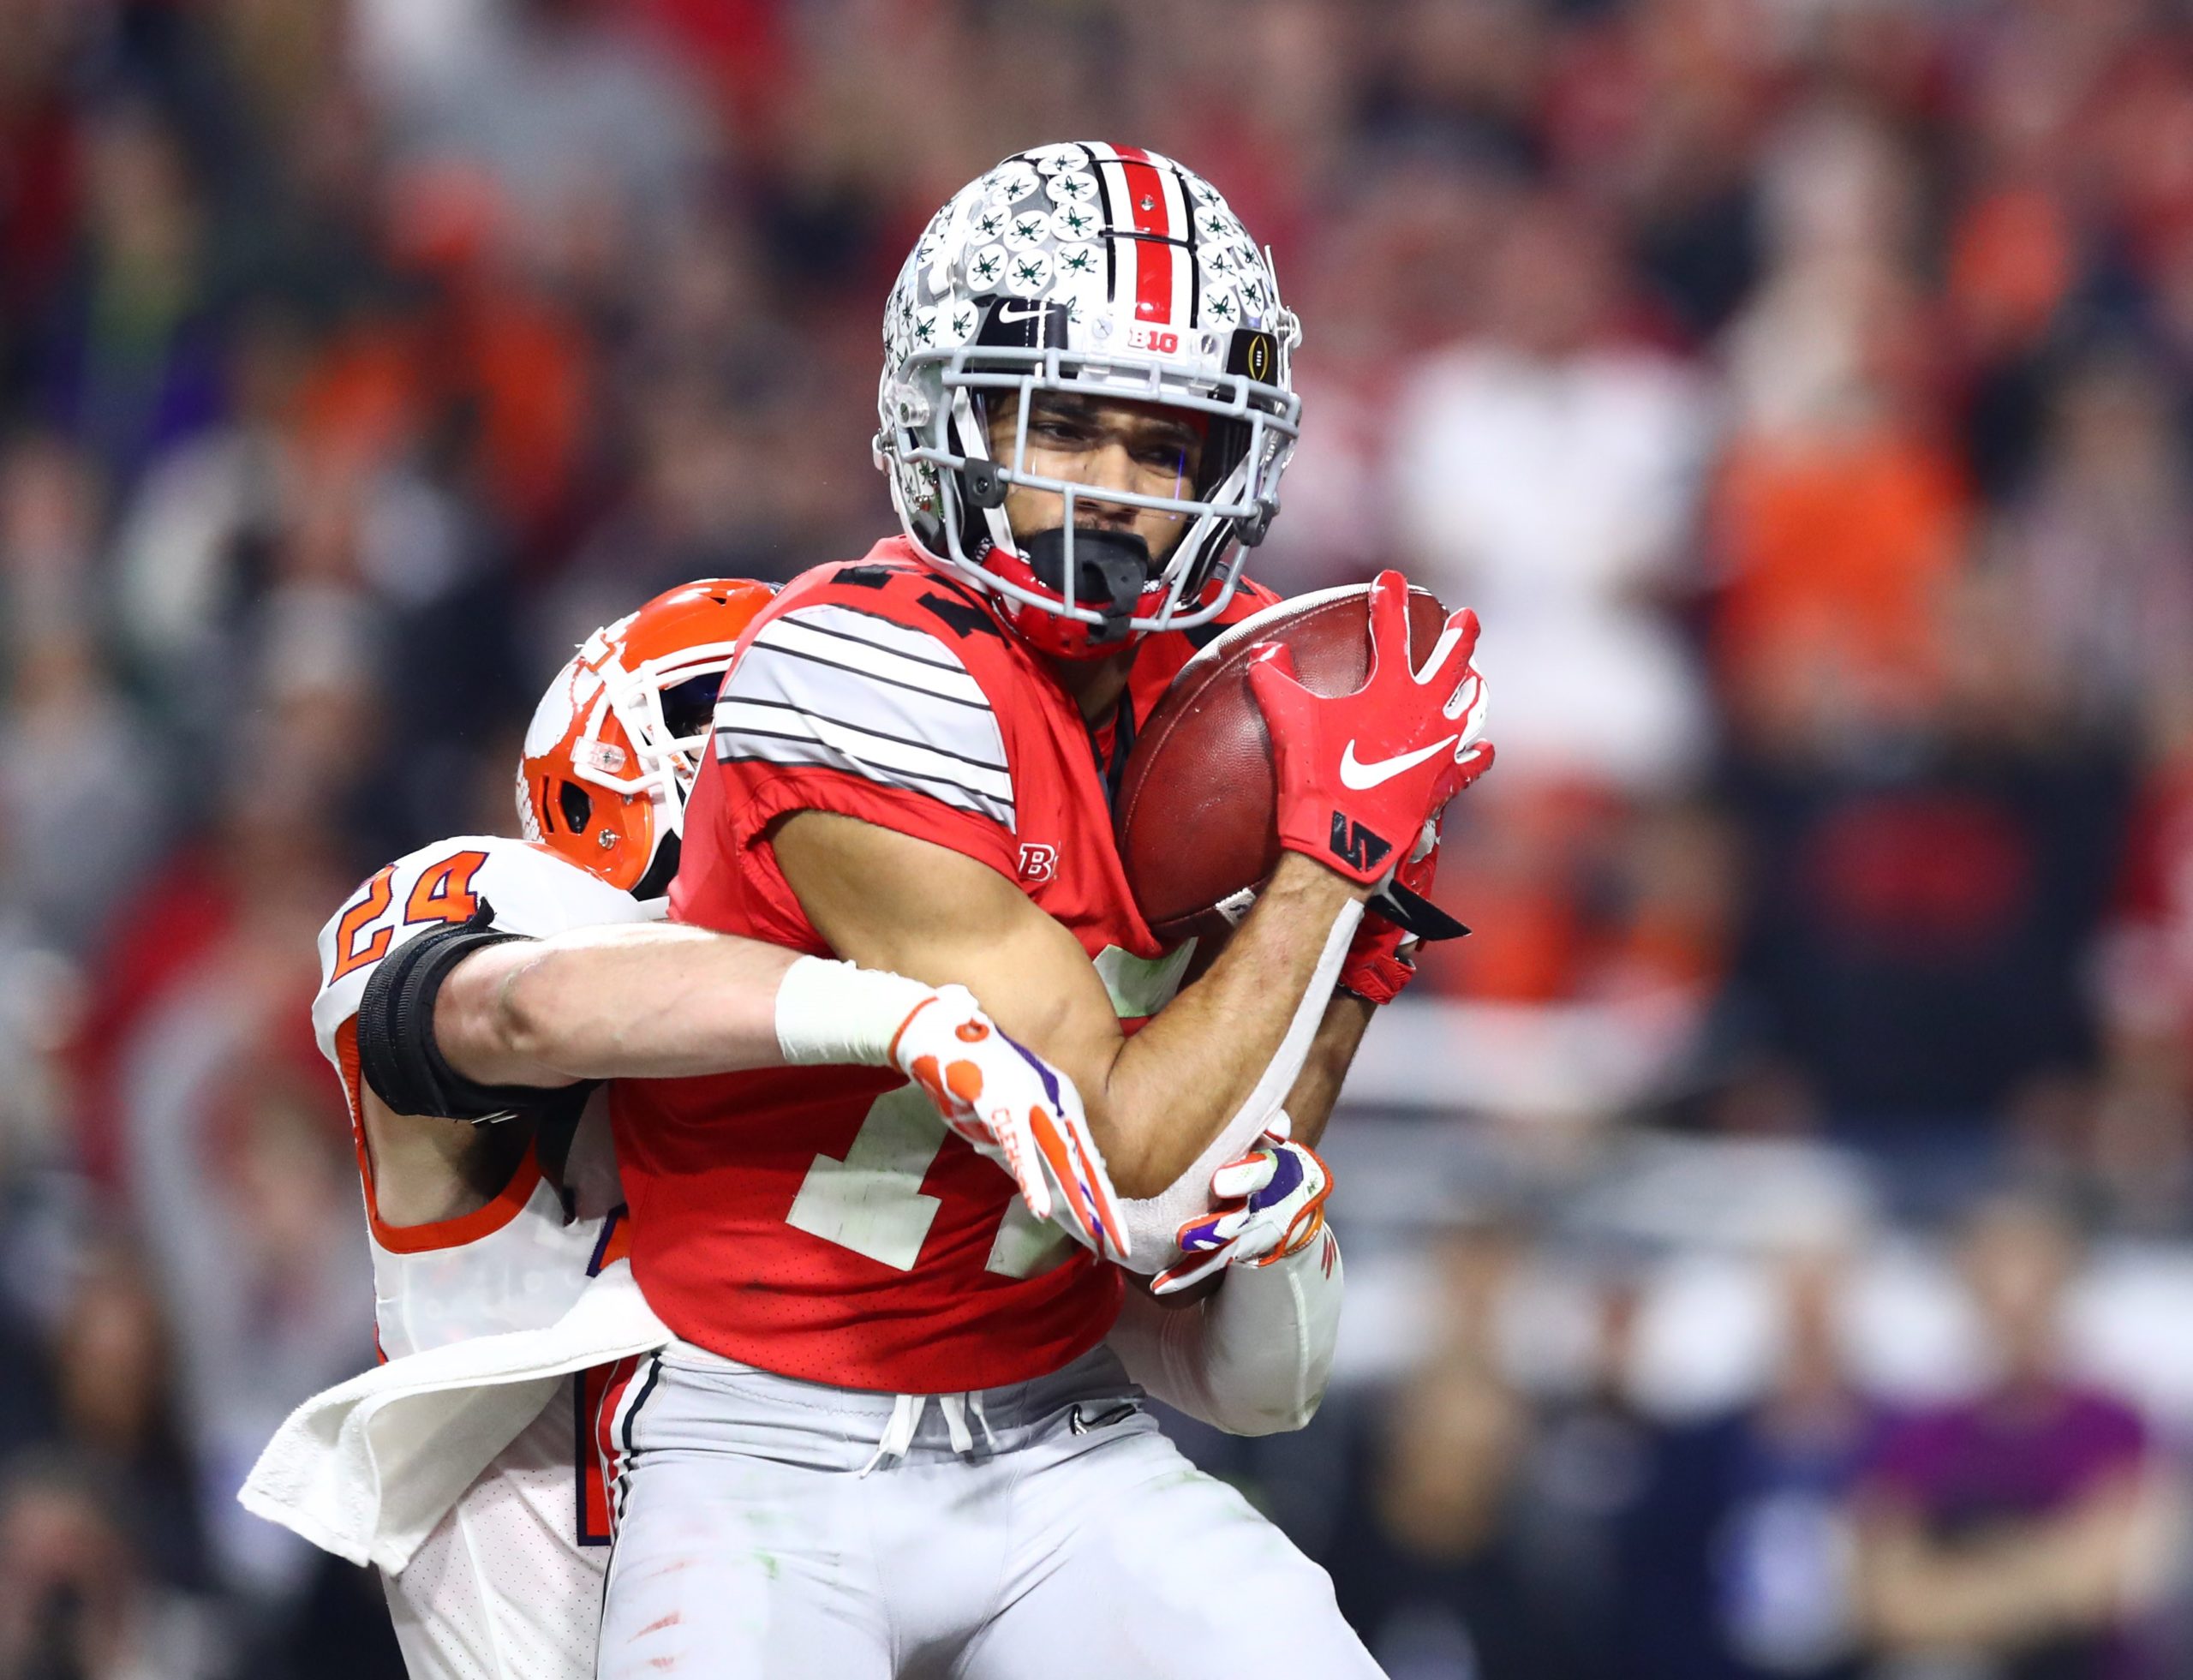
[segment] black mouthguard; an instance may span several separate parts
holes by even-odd
[[[1075,605],[1096,609],[1103,618],[1091,639],[1099,644],[1125,639],[1132,613],[1149,579],[1151,560],[1146,541],[1138,535],[1078,527],[1073,534],[1075,576],[1073,596]],[[1022,542],[1024,554],[1037,579],[1048,588],[1064,595],[1067,532],[1061,528],[1037,533]]]

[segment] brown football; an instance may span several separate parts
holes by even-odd
[[[1313,693],[1351,693],[1367,675],[1370,649],[1366,584],[1320,590],[1275,604],[1232,628],[1198,653],[1176,678],[1133,744],[1114,811],[1115,832],[1129,886],[1151,929],[1168,942],[1225,931],[1233,920],[1221,906],[1264,884],[1279,861],[1276,781],[1270,738],[1246,677],[1251,649],[1276,640],[1290,647],[1297,676]],[[1447,612],[1430,593],[1413,587],[1408,593],[1413,655],[1420,661],[1438,640]]]

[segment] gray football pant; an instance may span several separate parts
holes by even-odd
[[[635,1377],[614,1426],[629,1446],[599,1649],[599,1680],[1113,1680],[1288,1672],[1337,1680],[1380,1672],[1337,1611],[1329,1577],[1234,1491],[1190,1466],[1144,1412],[1115,1356],[1101,1348],[1052,1377],[971,1395],[965,1408],[927,1402],[903,1454],[876,1456],[897,1413],[902,1432],[912,1405],[894,1396],[797,1382],[674,1344]]]

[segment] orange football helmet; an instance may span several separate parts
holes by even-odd
[[[684,807],[708,738],[716,692],[742,634],[774,595],[771,586],[744,580],[709,579],[681,585],[591,635],[549,685],[536,708],[524,741],[516,795],[521,832],[642,900],[666,893],[678,861]]]

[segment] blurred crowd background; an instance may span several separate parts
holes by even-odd
[[[1303,441],[1256,575],[1288,592],[1401,566],[1484,620],[1500,769],[1455,809],[1440,896],[1473,926],[1376,1029],[1332,1140],[1353,1281],[1340,1385],[1302,1437],[1194,1449],[1250,1486],[1334,1572],[1347,1613],[1405,1680],[2041,1679],[2193,1675],[2183,1480],[2193,1402],[2193,11],[2163,0],[3,0],[0,9],[0,1678],[392,1675],[378,1589],[241,1514],[231,1491],[290,1404],[369,1360],[370,1287],[342,1103],[308,1034],[315,929],[367,871],[430,837],[511,828],[511,771],[533,695],[588,628],[693,575],[782,577],[862,551],[893,522],[869,452],[882,296],[929,212],[1008,149],[1102,135],[1174,154],[1213,180],[1263,239],[1305,327]]]

